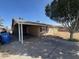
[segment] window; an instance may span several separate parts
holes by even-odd
[[[46,32],[48,32],[48,27],[46,25]]]
[[[47,31],[46,32],[48,31],[48,27],[41,27],[40,29],[40,33],[41,32],[45,31],[43,32]]]
[[[42,26],[40,29],[40,32],[42,32]]]

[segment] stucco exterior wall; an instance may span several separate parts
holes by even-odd
[[[40,36],[40,27],[38,26],[32,26],[29,28],[29,32],[34,36],[38,36],[36,37]]]
[[[57,28],[49,27],[48,28],[48,32],[46,32],[46,35],[55,35],[58,31],[58,29]]]

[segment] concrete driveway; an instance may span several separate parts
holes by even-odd
[[[59,40],[53,39],[33,39],[31,40],[26,40],[25,39],[24,44],[18,43],[20,42],[15,41],[9,44],[1,46],[0,51],[0,59],[79,59],[79,48],[78,44],[74,43],[70,43],[66,41]]]

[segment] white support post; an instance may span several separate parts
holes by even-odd
[[[23,45],[23,27],[21,23],[21,42]]]
[[[21,37],[20,39],[21,34],[20,29],[21,31],[20,24],[18,22],[18,34],[19,42],[21,41]]]
[[[46,38],[46,26],[45,28],[45,40]]]

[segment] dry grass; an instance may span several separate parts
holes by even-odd
[[[70,35],[70,33],[69,32],[59,31],[53,31],[53,33],[50,29],[50,32],[46,33],[46,35],[57,36],[61,37],[65,39],[69,39]],[[73,38],[79,40],[79,31],[78,33],[74,33]]]
[[[70,33],[68,32],[57,32],[53,34],[56,36],[57,36],[61,37],[65,39],[68,39],[70,35]],[[79,33],[74,33],[73,38],[79,40]]]

